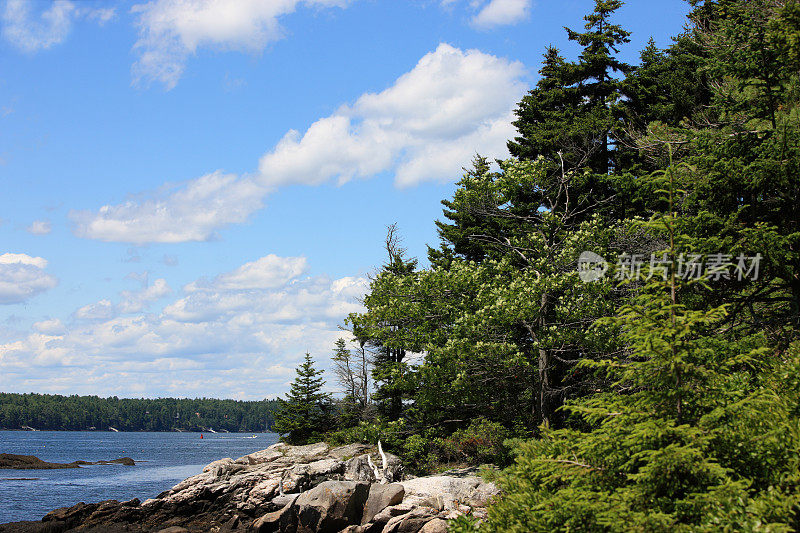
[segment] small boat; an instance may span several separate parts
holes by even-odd
[[[113,427],[109,426],[109,431],[115,432],[119,432],[119,430]]]

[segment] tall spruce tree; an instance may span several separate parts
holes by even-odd
[[[314,362],[310,354],[306,352],[303,363],[295,369],[297,375],[291,386],[286,399],[279,399],[280,404],[275,416],[274,431],[283,435],[282,439],[291,444],[306,444],[318,438],[326,431],[330,429],[331,411],[330,395],[321,391],[326,381],[321,377],[323,371],[314,368]]]
[[[487,219],[473,210],[465,209],[454,201],[445,199],[441,201],[445,221],[437,220],[435,223],[440,241],[439,248],[428,247],[428,258],[432,265],[446,268],[456,257],[471,261],[481,262],[488,254],[485,243],[481,241],[480,237],[486,235],[499,235],[502,231],[502,225],[496,220]],[[490,162],[486,157],[476,155],[470,168],[466,169],[461,183],[467,183],[477,180],[484,180],[491,179]]]
[[[582,111],[580,96],[574,80],[575,65],[567,62],[556,47],[550,45],[545,52],[542,66],[539,72],[541,77],[535,88],[524,96],[515,112],[517,119],[513,123],[519,134],[514,140],[507,143],[511,154],[519,159],[530,160],[543,157],[555,166],[560,166],[559,151],[570,168],[578,167],[583,158],[586,132],[576,123]]]
[[[616,166],[613,155],[615,129],[619,126],[619,104],[622,86],[617,74],[627,74],[632,68],[617,58],[619,45],[629,42],[629,32],[611,22],[612,15],[622,6],[621,0],[596,0],[594,11],[585,17],[585,32],[579,32],[566,28],[569,40],[577,42],[583,49],[577,62],[567,62],[554,47],[547,48],[541,72],[542,78],[537,85],[520,103],[516,111],[517,119],[514,123],[520,135],[508,143],[510,154],[521,159],[534,159],[541,156],[558,167],[563,163],[568,170],[587,168],[598,174],[606,174]]]
[[[698,290],[697,299],[704,302],[731,303],[728,318],[732,332],[743,335],[758,331],[767,331],[773,340],[785,348],[800,332],[800,206],[800,126],[797,118],[800,113],[798,65],[791,43],[800,42],[800,18],[794,18],[798,11],[797,2],[780,2],[769,0],[726,0],[698,5],[694,14],[695,26],[690,36],[706,58],[701,70],[714,90],[709,104],[690,121],[670,133],[681,140],[683,158],[698,168],[698,176],[681,184],[686,191],[680,207],[685,217],[692,217],[691,232],[696,253],[712,254],[724,251],[734,257],[762,255],[759,278],[751,282],[729,276],[714,285],[713,290]]]

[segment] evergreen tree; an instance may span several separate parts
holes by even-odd
[[[709,73],[719,82],[714,96],[716,109],[721,112],[719,116],[725,121],[748,120],[759,118],[768,121],[774,130],[777,126],[776,114],[781,103],[780,92],[791,75],[796,73],[787,60],[787,51],[782,44],[782,37],[792,33],[791,26],[785,27],[778,12],[787,13],[786,2],[776,0],[722,0],[716,5],[715,19],[708,31],[699,34],[701,41],[707,47],[712,59],[708,65]],[[798,27],[793,31],[797,35]]]
[[[712,95],[706,70],[708,59],[707,50],[696,40],[694,32],[688,31],[676,38],[674,44],[664,51],[660,50],[652,39],[640,54],[640,64],[630,72],[623,81],[622,91],[626,96],[623,107],[627,131],[623,133],[622,144],[635,148],[620,166],[628,169],[642,162],[650,171],[656,170],[656,162],[641,159],[636,148],[635,135],[646,130],[649,124],[657,122],[677,129],[683,121],[692,120],[711,104]]]
[[[510,154],[521,159],[534,159],[540,156],[553,163],[556,169],[563,165],[569,170],[587,168],[603,176],[616,166],[613,155],[614,136],[620,116],[619,105],[622,83],[615,77],[616,73],[627,74],[632,67],[617,59],[619,45],[629,42],[629,32],[609,21],[622,4],[621,0],[596,0],[594,11],[585,17],[585,32],[579,32],[566,28],[569,40],[577,42],[583,49],[577,62],[566,62],[555,47],[548,48],[541,71],[542,78],[535,89],[523,98],[516,111],[518,119],[514,123],[520,134],[515,140],[508,143]]]
[[[800,82],[792,43],[800,42],[800,18],[793,18],[799,10],[796,2],[726,0],[698,5],[694,18],[697,22],[691,36],[706,58],[701,70],[714,90],[708,106],[691,121],[669,131],[669,135],[681,142],[683,158],[697,168],[697,175],[680,184],[686,192],[680,206],[684,217],[690,217],[694,252],[709,254],[725,250],[734,257],[762,255],[758,280],[742,280],[733,275],[714,284],[713,290],[696,289],[698,302],[731,303],[728,319],[732,332],[741,336],[764,330],[783,349],[798,336],[800,324],[800,203],[800,128],[797,118],[800,113]]]
[[[521,445],[516,463],[500,480],[507,494],[492,509],[482,531],[684,531],[741,530],[787,531],[797,528],[800,499],[800,425],[795,415],[800,405],[800,380],[782,381],[800,366],[800,345],[774,359],[760,336],[730,342],[719,336],[725,306],[693,311],[681,303],[675,273],[678,242],[682,240],[682,222],[673,215],[674,169],[670,169],[670,213],[647,224],[651,231],[661,231],[670,244],[666,252],[671,261],[671,274],[653,279],[614,319],[602,321],[620,329],[627,346],[623,357],[582,363],[614,379],[614,389],[579,400],[565,407],[581,424],[578,429],[545,430],[542,438]],[[473,525],[465,520],[451,529],[457,532],[475,531]]]
[[[580,96],[573,80],[575,65],[567,62],[556,47],[550,45],[545,52],[542,66],[539,72],[541,77],[535,88],[524,97],[515,112],[517,120],[513,123],[520,135],[507,143],[511,154],[519,159],[532,160],[541,156],[556,166],[560,166],[559,151],[570,169],[579,167],[583,157],[586,132],[576,123],[582,111]]]
[[[371,346],[374,353],[372,375],[377,387],[373,395],[379,414],[391,421],[399,420],[403,409],[403,399],[411,393],[412,388],[409,381],[409,367],[405,361],[406,353],[419,351],[419,343],[410,335],[407,321],[392,311],[385,313],[351,314],[347,320],[352,327],[354,336],[360,341]],[[363,301],[367,308],[382,308],[387,300],[393,298],[414,280],[417,260],[406,258],[407,250],[402,247],[396,224],[391,224],[388,229],[385,244],[387,259],[381,270],[370,285],[370,291]]]
[[[486,244],[480,240],[482,236],[501,234],[501,225],[494,220],[490,220],[471,210],[466,210],[452,200],[445,199],[440,202],[444,206],[443,214],[446,221],[435,221],[440,242],[439,248],[428,247],[428,257],[431,264],[446,268],[455,257],[462,258],[466,260],[480,262],[487,256]],[[465,170],[462,183],[468,183],[478,180],[491,179],[490,162],[484,156],[476,155],[472,163],[472,167]]]
[[[296,370],[297,375],[292,384],[285,400],[280,399],[280,404],[275,416],[274,430],[283,435],[282,439],[291,444],[306,444],[318,438],[329,428],[330,418],[330,396],[326,393],[321,392],[325,382],[321,377],[323,371],[314,369],[314,363],[309,353],[305,353],[304,361]]]

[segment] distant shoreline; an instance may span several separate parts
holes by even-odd
[[[192,429],[182,430],[123,430],[121,429],[116,431],[119,433],[199,433],[212,435],[215,434],[223,435],[228,434],[242,435],[259,434],[278,434],[272,430],[243,431],[219,431],[211,432],[207,430],[196,430]],[[115,433],[115,431],[95,429],[38,429],[0,428],[0,431],[7,432],[28,432],[32,433],[39,432],[71,432],[94,433]]]
[[[141,431],[164,432],[234,432],[245,433],[269,431],[274,423],[274,412],[278,404],[275,400],[246,401],[227,399],[199,398],[192,399],[184,398],[127,398],[26,393],[10,393],[0,392],[0,428],[13,430],[92,431],[115,431],[132,432]]]

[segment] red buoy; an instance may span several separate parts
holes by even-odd
[[[200,438],[203,439],[203,435],[201,432]]]

